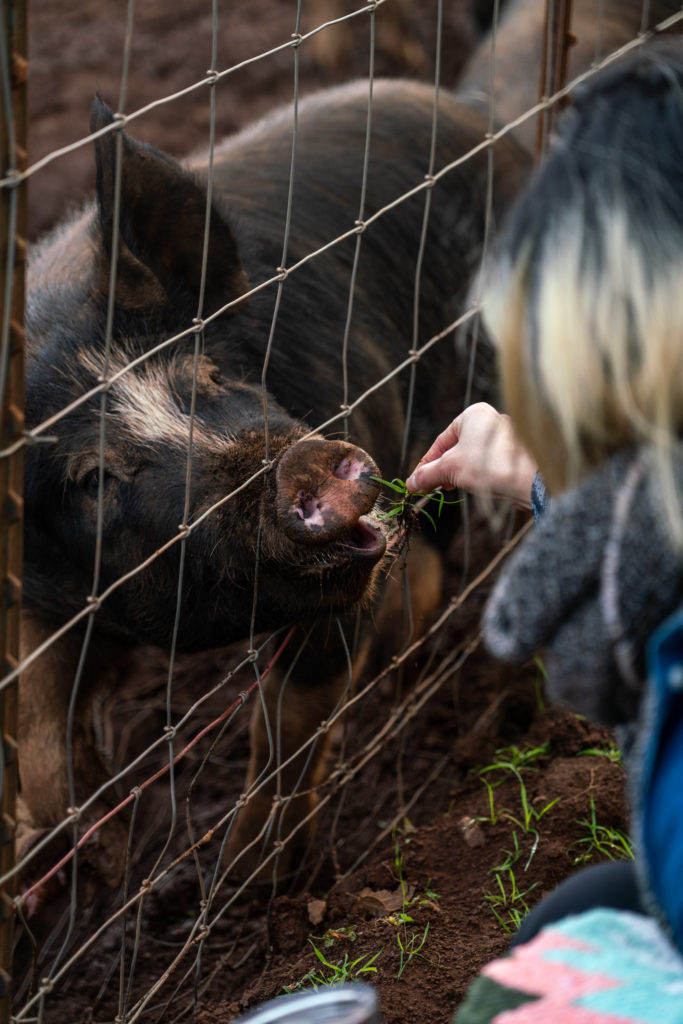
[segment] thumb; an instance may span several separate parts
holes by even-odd
[[[416,468],[406,482],[407,490],[413,492],[430,492],[443,483],[443,467],[441,464],[441,459],[437,459],[431,462],[422,464]]]
[[[415,469],[406,481],[406,487],[409,492],[416,492],[421,490],[421,479],[422,477],[420,469]]]

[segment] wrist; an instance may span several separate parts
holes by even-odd
[[[507,479],[501,489],[500,496],[507,499],[517,510],[532,511],[532,487],[538,468],[531,458],[524,453],[517,452],[510,464]]]

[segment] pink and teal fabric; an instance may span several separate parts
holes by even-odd
[[[475,981],[455,1017],[454,1024],[683,1024],[683,960],[651,918],[625,912],[597,909],[561,921],[545,929],[532,941],[515,949],[509,956],[489,963]]]

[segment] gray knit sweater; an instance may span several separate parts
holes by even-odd
[[[650,635],[659,623],[683,602],[683,551],[676,549],[663,514],[660,485],[651,450],[644,448],[620,453],[576,489],[555,499],[507,566],[488,603],[483,622],[484,641],[492,654],[505,661],[518,661],[542,650],[549,677],[549,696],[606,725],[629,723],[636,716],[644,683],[644,649]],[[676,481],[683,495],[683,454],[674,456]]]

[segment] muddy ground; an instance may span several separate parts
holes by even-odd
[[[347,718],[335,744],[354,777],[323,809],[316,843],[298,875],[284,889],[252,888],[231,902],[236,887],[225,884],[214,901],[215,918],[195,974],[193,952],[178,962],[139,1019],[224,1024],[261,1001],[334,975],[315,953],[316,948],[336,970],[376,985],[385,1024],[446,1024],[472,976],[486,960],[503,952],[520,915],[581,863],[608,855],[590,840],[606,836],[588,825],[626,829],[622,771],[605,731],[565,711],[546,707],[541,670],[535,662],[515,671],[492,662],[478,644],[478,621],[495,573],[486,576],[429,642],[399,669],[385,675]],[[179,861],[144,902],[139,920],[131,910],[126,921],[125,981],[118,981],[122,926],[110,927],[64,975],[43,1004],[46,1021],[112,1021],[160,978],[186,943],[217,853],[211,842],[197,856]],[[97,89],[118,109],[126,6],[90,0],[62,4],[33,0],[30,6],[30,161],[85,135],[91,97]],[[124,109],[130,111],[199,80],[211,63],[211,6],[208,0],[138,0]],[[100,716],[101,738],[114,766],[123,764],[165,723],[165,669],[155,652],[147,652]],[[195,748],[176,773],[177,825],[171,829],[169,786],[163,781],[146,791],[138,809],[130,887],[133,892],[160,855],[170,861],[187,846],[184,796],[209,744]],[[292,96],[293,52],[290,48],[232,74],[217,91],[217,132],[224,135]],[[296,28],[296,4],[282,0],[222,5],[216,66],[223,68],[285,42]],[[393,17],[378,14],[376,72],[432,77],[436,3],[396,3]],[[223,736],[192,792],[190,817],[196,836],[209,829],[218,817],[217,808],[238,797],[247,755],[247,716],[243,712]],[[368,16],[364,15],[301,46],[301,92],[368,72]],[[30,192],[30,234],[35,239],[92,185],[92,153],[87,145],[35,175]],[[179,156],[207,142],[209,95],[204,88],[175,103],[161,106],[135,123],[135,133]],[[18,1006],[24,1006],[33,985],[54,963],[68,926],[68,899],[60,897],[33,935],[19,928],[15,977]],[[443,81],[452,84],[479,31],[488,4],[454,0],[445,5]],[[453,542],[446,567],[449,597],[485,567],[501,542],[482,524]],[[234,654],[220,653],[181,663],[174,689],[174,710],[181,714],[213,680],[223,678]],[[113,905],[91,885],[72,922],[67,955],[90,935]],[[191,731],[210,722],[246,684],[243,676],[231,681],[199,710]],[[357,5],[311,0],[303,5],[302,30]],[[144,779],[160,761],[157,753],[139,767]]]

